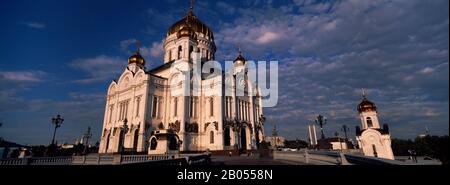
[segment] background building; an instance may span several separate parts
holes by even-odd
[[[274,124],[272,131],[272,135],[266,137],[266,141],[269,142],[271,147],[273,148],[284,147],[285,138],[281,136],[278,135],[278,131],[276,125]]]

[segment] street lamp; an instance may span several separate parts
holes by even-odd
[[[59,128],[62,124],[64,120],[60,115],[59,113],[57,116],[52,118],[51,121],[52,119],[52,124],[56,125],[55,126],[52,140],[51,145],[54,145],[55,143],[55,137],[57,128]]]
[[[321,134],[321,139],[325,139],[325,136],[323,130],[323,124],[324,126],[327,122],[327,119],[323,117],[323,116],[319,114],[316,120],[315,119],[315,123],[319,125],[320,126]]]
[[[344,133],[346,141],[347,140],[348,140],[347,132],[351,130],[345,125],[342,126],[342,130]]]
[[[92,136],[91,129],[92,128],[88,127],[86,133],[85,132],[84,136],[86,143],[83,153],[86,154],[88,149],[89,144],[89,140]]]
[[[123,155],[124,150],[125,146],[124,148],[125,134],[128,132],[129,128],[127,124],[127,119],[125,118],[123,122],[124,122],[123,126],[121,128],[122,133],[123,135],[122,134],[121,148],[121,152]]]
[[[337,132],[335,132],[335,135],[338,139],[339,144],[340,142],[340,150],[344,149],[343,148],[343,146],[339,136],[339,133]]]

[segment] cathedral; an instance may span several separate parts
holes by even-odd
[[[234,61],[232,69],[232,80],[227,80],[224,74],[215,75],[202,72],[200,77],[185,75],[194,73],[196,64],[203,67],[209,61],[215,60],[216,47],[212,30],[198,19],[194,14],[192,6],[184,17],[169,28],[163,43],[164,54],[163,58],[164,64],[148,70],[145,66],[146,62],[138,47],[135,54],[128,58],[128,64],[118,79],[112,81],[107,90],[105,111],[99,153],[114,153],[128,151],[139,153],[158,154],[166,154],[172,152],[201,152],[206,151],[217,152],[244,151],[258,149],[260,142],[264,140],[264,116],[258,87],[247,79],[247,62],[240,51]],[[242,86],[244,93],[238,93],[237,86]],[[231,93],[225,93],[225,88],[230,88]],[[256,91],[254,95],[247,92],[252,90]]]
[[[389,159],[394,160],[393,152],[391,146],[391,141],[388,124],[383,124],[383,128],[381,128],[379,122],[377,114],[377,108],[375,104],[367,99],[367,96],[363,92],[363,99],[357,108],[360,116],[361,123],[361,127],[356,127],[356,138],[358,142],[359,147],[362,151],[365,156],[370,156]]]

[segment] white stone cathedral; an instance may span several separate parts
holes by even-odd
[[[200,79],[193,77],[186,79],[179,80],[184,73],[192,73],[194,64],[203,65],[206,61],[214,60],[216,49],[213,32],[194,15],[191,7],[186,16],[171,26],[168,31],[163,45],[164,53],[164,64],[147,71],[145,65],[145,60],[140,54],[138,48],[135,54],[128,58],[128,65],[119,78],[112,81],[107,91],[105,112],[99,153],[114,153],[124,151],[144,152],[149,154],[158,153],[169,153],[170,151],[193,152],[211,151],[226,152],[233,150],[250,150],[257,149],[260,143],[264,138],[264,119],[260,96],[246,93],[241,96],[236,93],[236,86],[241,85],[248,89],[256,86],[238,77],[238,73],[246,76],[247,68],[246,61],[240,52],[234,63],[232,81],[225,82],[225,75],[202,75]],[[193,92],[192,85],[194,81],[200,86],[200,90]],[[229,95],[222,90],[225,87],[231,87],[233,93]],[[173,69],[178,65],[186,65],[188,70]],[[177,91],[192,92],[186,96]],[[220,92],[219,95],[210,92]]]
[[[358,105],[357,109],[359,113],[361,121],[361,127],[356,127],[356,138],[358,142],[359,148],[363,150],[363,155],[389,159],[395,160],[391,146],[391,140],[388,125],[384,124],[382,129],[380,126],[377,114],[377,108],[375,104],[367,99],[367,97],[363,92],[363,98],[362,102]]]

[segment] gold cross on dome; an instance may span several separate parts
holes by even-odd
[[[194,0],[190,0],[190,10],[192,11],[193,10]]]
[[[363,98],[366,98],[367,96],[366,92],[364,88],[362,88],[362,94]]]

